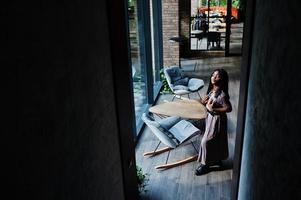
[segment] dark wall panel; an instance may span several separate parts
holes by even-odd
[[[110,55],[110,45],[106,4],[102,1],[70,1],[44,1],[40,2],[26,1],[18,1],[7,6],[8,13],[7,22],[9,49],[7,50],[9,57],[15,64],[17,84],[17,132],[9,133],[17,138],[16,150],[16,193],[18,197],[33,199],[62,199],[66,200],[85,199],[124,199],[120,152],[118,140],[118,130]]]
[[[301,195],[299,191],[300,185],[301,150],[300,119],[300,84],[301,76],[300,70],[301,46],[300,36],[295,27],[300,22],[301,18],[299,14],[300,3],[297,1],[283,1],[268,0],[264,1],[256,1],[255,19],[254,23],[251,65],[245,131],[241,170],[241,176],[239,188],[239,199],[245,200],[252,199],[300,199]]]

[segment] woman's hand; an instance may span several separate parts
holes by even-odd
[[[206,108],[210,111],[212,112],[213,111],[213,107],[214,101],[212,99],[208,101],[206,105]]]
[[[208,100],[209,100],[209,96],[207,94],[206,96],[200,99],[200,101],[203,105],[207,104]]]

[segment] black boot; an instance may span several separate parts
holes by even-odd
[[[205,174],[207,171],[208,173],[208,166],[206,165],[200,164],[200,165],[195,171],[195,175],[197,175],[197,176]]]

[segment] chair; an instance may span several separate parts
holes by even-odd
[[[169,156],[171,150],[176,148],[190,139],[200,133],[200,130],[191,123],[176,116],[169,117],[161,119],[156,121],[153,117],[144,113],[142,116],[142,119],[145,123],[151,130],[159,140],[159,142],[154,151],[144,153],[143,156],[154,156],[163,152],[168,151],[168,155],[165,164],[154,167],[157,169],[166,169],[170,168],[196,160],[198,155],[198,151],[191,140],[190,142],[194,148],[197,153],[196,155],[187,158],[176,162],[171,163],[167,163]],[[157,150],[161,143],[165,144],[167,147]]]
[[[177,94],[178,95],[179,95],[181,100],[181,96],[187,94],[189,99],[190,99],[189,94],[191,93],[195,93],[196,91],[200,98],[200,93],[199,95],[198,91],[204,87],[204,81],[201,79],[195,78],[191,78],[185,75],[181,69],[177,66],[172,66],[172,67],[164,69],[164,73],[168,84],[174,95],[172,101],[173,101]]]
[[[215,43],[216,44],[216,48],[220,48],[221,34],[222,33],[216,32],[208,32],[207,35],[207,48],[208,50],[210,45],[212,49],[213,48],[215,47]]]

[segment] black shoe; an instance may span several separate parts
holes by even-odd
[[[208,166],[206,165],[201,164],[195,171],[195,175],[197,175],[197,176],[205,174],[208,170]]]

